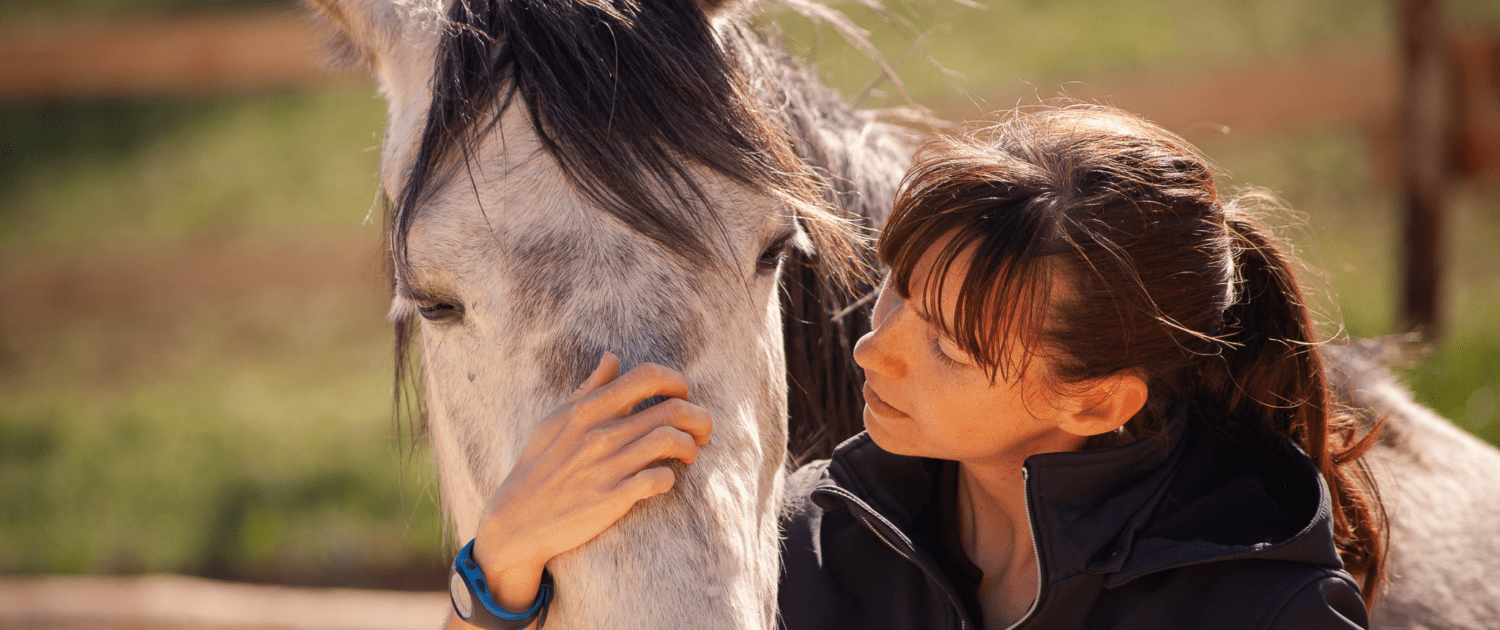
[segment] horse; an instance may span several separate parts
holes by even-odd
[[[336,51],[370,69],[389,106],[379,180],[389,202],[387,229],[398,358],[410,341],[421,344],[416,366],[398,362],[397,381],[420,380],[428,430],[439,468],[441,502],[458,539],[473,537],[483,503],[513,466],[529,433],[591,370],[605,350],[620,356],[623,371],[649,361],[683,373],[695,404],[710,410],[715,422],[712,439],[690,468],[668,460],[677,478],[673,491],[639,504],[615,528],[548,565],[558,586],[547,626],[562,628],[769,628],[775,624],[781,488],[787,460],[787,393],[777,269],[804,267],[818,284],[803,288],[814,298],[858,291],[862,234],[829,200],[883,209],[911,152],[900,134],[846,108],[747,25],[739,6],[678,0],[576,2],[569,0],[315,0],[308,4],[337,31]],[[805,157],[822,153],[822,169]]]
[[[419,401],[439,465],[442,504],[458,540],[471,537],[486,497],[508,472],[533,425],[570,392],[605,349],[619,354],[625,367],[653,361],[684,372],[696,403],[709,408],[716,421],[713,440],[692,467],[673,466],[679,482],[672,492],[639,505],[618,526],[550,566],[560,587],[548,624],[556,627],[769,628],[775,621],[778,495],[787,462],[826,455],[841,439],[859,430],[860,375],[847,350],[868,327],[867,278],[857,271],[870,262],[856,225],[878,229],[920,134],[853,109],[749,24],[750,3],[713,0],[302,0],[333,28],[340,57],[370,69],[389,106],[379,180],[390,201],[386,229],[394,292],[398,396],[408,378],[425,390]],[[1416,404],[1382,365],[1378,343],[1326,347],[1329,368],[1345,402],[1386,425],[1383,439],[1368,455],[1391,515],[1391,587],[1373,613],[1376,628],[1481,628],[1500,615],[1500,550],[1486,535],[1500,519],[1500,453]],[[806,14],[837,20],[836,12],[806,0],[784,3]],[[421,345],[416,365],[406,363],[413,340]]]
[[[1386,366],[1404,360],[1400,346],[1369,339],[1324,346],[1324,361],[1341,403],[1361,416],[1365,423],[1384,422],[1379,441],[1364,457],[1376,480],[1389,523],[1388,588],[1371,612],[1371,627],[1384,630],[1425,629],[1484,630],[1500,624],[1500,539],[1495,534],[1500,510],[1500,451],[1417,403]]]

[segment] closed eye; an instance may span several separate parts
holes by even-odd
[[[390,317],[393,322],[407,321],[413,310],[425,320],[437,324],[450,324],[462,321],[466,310],[462,301],[456,297],[454,293],[448,290],[435,290],[422,286],[415,286],[398,278],[395,289],[397,296],[393,303]]]
[[[943,349],[942,342],[944,335],[942,328],[935,319],[921,309],[914,308],[913,312],[933,331],[930,341],[932,352],[944,363],[954,367],[969,365],[967,354],[961,350],[956,354],[947,352]],[[948,340],[950,344],[957,348],[958,344],[950,337]]]
[[[941,362],[953,367],[963,367],[965,363],[951,356],[942,349],[941,336],[934,336],[931,341],[932,350]]]
[[[417,309],[418,313],[427,321],[438,324],[449,324],[458,322],[462,320],[464,312],[462,305],[454,303],[440,302],[426,304],[418,304]]]

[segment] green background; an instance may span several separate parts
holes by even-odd
[[[380,262],[375,178],[384,110],[368,82],[316,92],[66,103],[0,102],[0,284],[6,291],[0,326],[0,573],[127,573],[164,571],[277,582],[439,588],[447,548],[435,501],[435,475],[426,446],[391,420],[391,351]],[[1394,19],[1386,3],[1323,0],[1170,2],[1163,0],[996,1],[983,11],[944,1],[898,6],[922,34],[925,51],[963,78],[946,75],[915,54],[899,70],[917,98],[951,117],[975,117],[988,108],[1056,96],[1064,83],[1083,78],[1194,75],[1334,50],[1394,47]],[[1284,231],[1310,266],[1328,334],[1364,337],[1394,334],[1399,208],[1391,186],[1375,172],[1369,129],[1357,120],[1237,134],[1183,129],[1240,185],[1267,186],[1293,207]],[[1492,444],[1500,438],[1500,190],[1455,181],[1447,229],[1446,336],[1404,375],[1420,400]],[[814,60],[821,75],[848,94],[859,94],[877,73],[831,31],[773,6],[760,19],[781,24],[791,49]],[[269,0],[13,0],[0,5],[0,16],[14,23],[248,5],[290,6]],[[898,30],[850,3],[837,5],[869,29],[887,57],[900,58],[908,47]],[[1455,1],[1449,21],[1469,28],[1500,29],[1500,4]],[[878,85],[862,106],[899,106],[888,85]]]

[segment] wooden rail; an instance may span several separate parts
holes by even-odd
[[[11,23],[0,28],[0,98],[14,100],[53,100],[83,98],[110,98],[292,90],[323,87],[331,83],[369,81],[357,73],[333,73],[323,68],[322,37],[295,9],[263,9],[128,17],[106,21],[52,21]]]
[[[447,593],[384,591],[326,588],[303,588],[242,584],[173,575],[151,575],[131,577],[58,576],[0,579],[0,628],[23,628],[41,630],[68,628],[107,628],[201,630],[434,630],[442,626],[450,606]]]

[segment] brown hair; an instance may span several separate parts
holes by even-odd
[[[1009,113],[999,124],[975,134],[932,141],[921,150],[904,182],[878,246],[881,262],[891,267],[890,282],[905,298],[917,260],[945,235],[953,235],[930,269],[926,301],[935,300],[950,266],[965,250],[974,249],[952,322],[938,322],[991,378],[1016,379],[1033,357],[1045,359],[1049,381],[1060,388],[1132,369],[1151,391],[1146,406],[1125,427],[1132,436],[1154,434],[1174,405],[1191,405],[1205,428],[1235,443],[1262,444],[1277,434],[1292,439],[1313,461],[1331,487],[1336,544],[1348,569],[1361,578],[1366,603],[1371,605],[1384,576],[1385,518],[1373,480],[1360,457],[1373,443],[1378,430],[1361,435],[1356,420],[1334,403],[1318,349],[1313,323],[1288,257],[1253,212],[1272,197],[1260,192],[1222,200],[1207,160],[1184,139],[1131,115],[1103,106],[1075,105]],[[1026,352],[1007,355],[1005,340],[1021,342]],[[941,318],[942,310],[929,303],[928,311]]]

